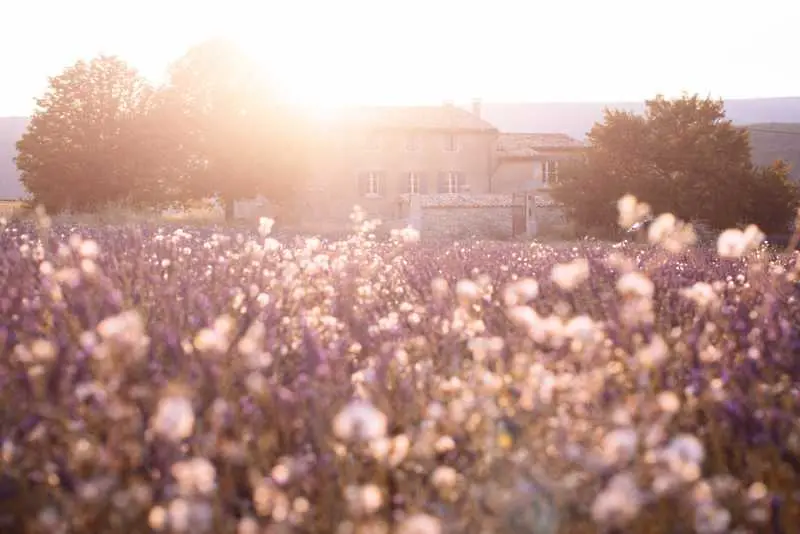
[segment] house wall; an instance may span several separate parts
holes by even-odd
[[[495,193],[511,193],[526,190],[536,189],[544,186],[541,161],[530,159],[512,159],[498,161],[498,167],[492,179],[492,191]]]
[[[505,159],[498,160],[496,170],[492,179],[492,192],[499,193],[509,193],[521,191],[529,191],[541,189],[548,187],[544,180],[544,164],[546,160],[565,161],[578,157],[579,152],[572,150],[541,150],[536,157]]]
[[[317,160],[312,171],[311,185],[315,198],[309,201],[309,210],[317,217],[339,220],[348,216],[355,205],[362,206],[369,215],[389,220],[402,216],[398,196],[408,192],[408,172],[415,172],[420,176],[422,193],[437,193],[440,172],[461,172],[468,191],[475,194],[488,193],[490,176],[495,166],[494,156],[497,133],[457,132],[458,150],[452,152],[445,150],[446,132],[425,131],[417,132],[419,147],[414,151],[406,150],[406,142],[409,131],[380,132],[382,142],[379,150],[370,150],[363,146],[364,132],[332,132],[320,141]],[[382,192],[377,196],[364,196],[360,190],[359,175],[371,171],[382,172]]]

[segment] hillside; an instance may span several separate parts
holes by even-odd
[[[555,132],[566,133],[577,138],[583,138],[595,123],[603,121],[603,109],[610,108],[642,113],[645,107],[644,102],[553,103],[487,103],[482,104],[482,111],[484,118],[493,123],[502,131],[515,132]],[[738,125],[774,123],[800,123],[800,97],[788,98],[740,99],[725,100],[726,116]]]
[[[783,158],[792,165],[791,176],[800,181],[800,97],[785,98],[753,99],[733,99],[725,101],[726,114],[735,124],[750,127],[753,161],[762,166]],[[603,109],[608,108],[625,110],[641,114],[645,107],[643,102],[603,103],[530,103],[512,104],[484,103],[482,107],[484,118],[496,125],[501,131],[514,132],[555,132],[566,133],[577,138],[583,138],[595,123],[603,121]]]
[[[748,125],[753,151],[753,162],[760,165],[767,165],[779,159],[787,161],[791,166],[791,174],[795,179],[800,180],[800,123],[765,123]]]
[[[780,158],[792,163],[792,176],[800,181],[800,97],[785,98],[749,99],[732,99],[725,102],[727,116],[737,124],[750,127],[754,161],[758,164],[768,164]],[[595,122],[602,121],[604,108],[622,109],[640,113],[644,110],[644,103],[639,102],[577,103],[495,103],[487,102],[482,105],[482,116],[504,132],[552,132],[565,133],[577,138],[583,138]],[[24,131],[27,119],[22,117],[0,118],[0,199],[14,199],[22,196],[25,192],[19,183],[13,160],[15,153],[15,144]]]

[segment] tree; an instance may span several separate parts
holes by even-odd
[[[584,228],[613,225],[616,218],[615,205],[617,199],[628,192],[651,204],[655,213],[670,212],[685,220],[701,220],[717,229],[732,227],[749,221],[763,226],[792,217],[792,208],[771,212],[759,208],[751,194],[757,191],[761,200],[782,197],[788,206],[797,201],[782,184],[780,169],[758,169],[752,165],[747,131],[734,126],[725,116],[723,102],[695,96],[666,101],[662,96],[647,102],[644,115],[606,109],[603,123],[595,125],[589,133],[590,144],[585,160],[562,173],[562,180],[552,193],[554,197],[564,204],[576,223]],[[780,200],[771,204],[776,208],[783,205]]]
[[[787,163],[779,160],[768,166],[756,168],[746,196],[750,200],[749,215],[750,220],[756,221],[762,231],[769,235],[791,234],[790,227],[797,212],[798,202],[800,195],[798,184],[790,179],[790,169]]]
[[[24,134],[17,144],[16,164],[20,172],[20,180],[36,201],[50,211],[91,209],[106,203],[130,199],[143,189],[148,176],[137,172],[136,121],[141,106],[151,92],[146,82],[122,60],[112,56],[100,56],[88,62],[79,61],[50,80],[49,89],[37,102],[37,108]]]
[[[226,218],[232,217],[234,200],[263,194],[275,202],[290,200],[300,187],[305,173],[305,127],[299,116],[281,102],[262,75],[260,69],[235,46],[224,40],[211,40],[191,49],[171,67],[169,83],[162,88],[154,106],[153,120],[160,124],[161,139],[172,144],[171,159],[168,165],[174,168],[173,194],[187,201],[216,195],[224,202]]]

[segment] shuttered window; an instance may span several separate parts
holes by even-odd
[[[437,189],[439,193],[450,193],[448,194],[468,192],[469,188],[466,182],[466,176],[463,172],[451,171],[439,173],[438,187]]]
[[[361,196],[379,196],[383,194],[383,173],[379,171],[367,171],[359,174],[359,192]]]
[[[558,179],[558,162],[554,160],[547,160],[543,162],[543,180],[545,184],[550,185],[557,183]]]
[[[420,186],[419,175],[413,171],[408,174],[408,193],[413,194],[420,194]]]
[[[457,151],[458,147],[456,133],[447,133],[444,140],[445,142],[444,148],[446,152],[447,151],[452,152]]]

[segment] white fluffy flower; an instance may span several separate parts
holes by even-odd
[[[345,497],[352,515],[364,516],[372,514],[378,511],[383,506],[383,496],[381,491],[376,484],[369,484],[361,486],[348,486],[345,490]]]
[[[504,303],[508,308],[516,305],[524,304],[537,297],[539,290],[538,283],[532,278],[523,278],[508,285],[503,292],[503,297]]]
[[[388,423],[386,415],[369,403],[361,400],[356,400],[349,404],[334,417],[333,424],[333,433],[340,439],[344,441],[370,441],[385,437]]]
[[[572,290],[588,279],[590,273],[588,260],[583,258],[579,258],[568,263],[555,265],[551,272],[551,280],[565,290]]]
[[[461,279],[456,286],[456,294],[459,300],[463,304],[468,304],[474,302],[480,297],[480,288],[474,281],[467,279]]]
[[[721,233],[717,241],[717,252],[720,257],[729,258],[739,258],[756,249],[763,241],[765,237],[756,225],[749,225],[744,231],[737,229],[728,229]]]
[[[97,258],[99,254],[99,246],[95,241],[91,240],[85,240],[80,243],[78,247],[79,253],[82,258],[93,259]]]
[[[259,226],[258,231],[261,236],[265,237],[271,233],[274,224],[274,220],[270,218],[266,217],[259,217]]]
[[[211,494],[214,490],[216,486],[216,472],[214,467],[206,458],[193,458],[193,459],[177,463],[173,465],[171,471],[178,483],[179,491],[183,496],[206,495]]]
[[[617,203],[618,215],[618,224],[625,229],[630,228],[650,215],[651,211],[649,204],[639,201],[634,195],[628,194],[619,199]]]
[[[717,296],[713,288],[710,284],[703,282],[697,282],[691,286],[680,291],[681,295],[695,302],[699,307],[704,308],[717,301]]]
[[[696,243],[697,237],[695,232],[692,226],[679,220],[672,213],[665,213],[658,216],[650,225],[648,229],[648,239],[651,244],[658,245],[670,252],[676,253],[682,251],[683,249]]]
[[[606,434],[602,442],[602,453],[604,458],[611,463],[623,462],[631,459],[636,453],[638,445],[638,436],[635,429],[629,427],[615,429]]]
[[[441,534],[443,529],[439,520],[433,516],[425,514],[415,514],[404,519],[397,528],[397,534]]]
[[[564,335],[573,339],[584,342],[590,342],[594,340],[598,332],[598,326],[588,315],[578,315],[569,320],[566,324],[563,331]]]
[[[408,243],[418,242],[420,239],[420,232],[412,227],[405,227],[400,232],[400,237],[403,242]]]
[[[596,498],[591,508],[592,517],[596,522],[606,525],[622,526],[635,518],[639,511],[642,503],[642,497],[633,476],[627,473],[622,473],[614,476],[606,487]]]
[[[657,367],[665,361],[669,355],[669,348],[663,338],[656,334],[649,343],[637,351],[636,358],[642,366],[648,368]]]
[[[180,396],[169,396],[161,399],[158,404],[156,412],[151,422],[151,426],[154,431],[161,436],[172,441],[179,441],[186,438],[192,434],[194,428],[195,416],[191,402],[187,398]]]
[[[617,283],[617,288],[618,292],[624,295],[630,295],[649,299],[653,297],[654,291],[654,283],[646,276],[637,272],[633,272],[622,275]]]
[[[674,437],[669,444],[666,452],[683,462],[698,464],[702,463],[705,458],[705,450],[701,441],[695,435],[684,433]]]

